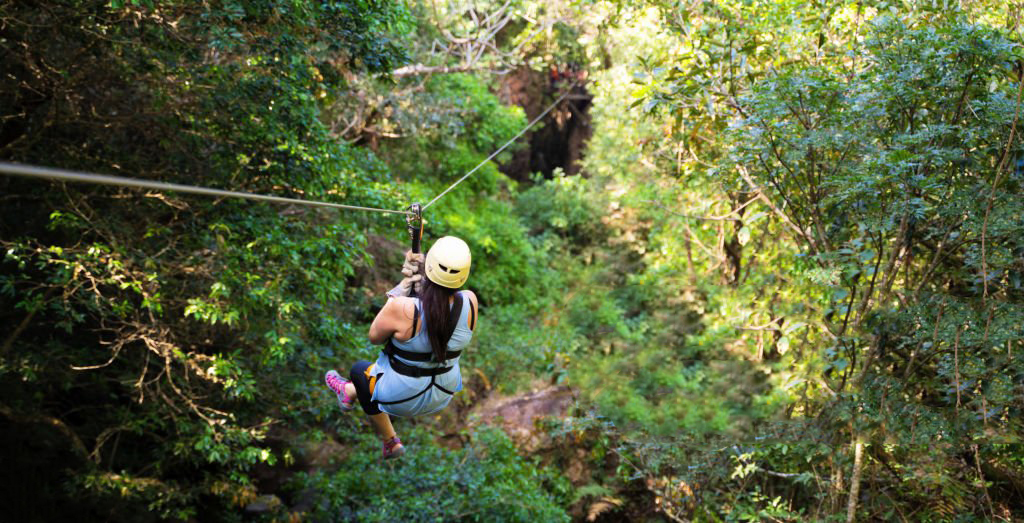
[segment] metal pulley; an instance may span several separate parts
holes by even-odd
[[[407,215],[407,226],[409,231],[411,244],[411,249],[413,253],[421,253],[421,241],[423,229],[422,211],[420,203],[413,203],[408,210],[412,214]]]
[[[413,253],[421,253],[421,241],[423,230],[422,209],[420,203],[413,203],[408,209],[410,213],[407,216],[407,225],[410,237],[411,249]],[[416,297],[416,293],[415,288],[409,290],[410,296]]]

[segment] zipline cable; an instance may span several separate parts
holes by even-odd
[[[4,162],[0,162],[0,173],[65,181],[150,189],[224,197],[239,198],[272,202],[365,211],[407,215],[411,215],[411,211],[385,209],[290,198],[185,185],[90,173]]]
[[[422,206],[422,210],[425,210],[458,185],[495,157],[516,140],[524,134],[553,109],[564,99],[571,93],[576,84],[573,84],[554,102],[530,122],[518,133],[488,157],[438,195],[428,203]]]
[[[0,162],[0,173],[30,177],[64,181],[139,188],[214,196],[304,205],[405,215],[419,218],[419,213],[411,210],[395,210],[298,199],[170,183],[76,171],[4,162]],[[515,135],[485,159],[425,205],[418,210],[425,210],[502,152],[530,129],[571,93],[576,84],[573,84],[556,100]]]

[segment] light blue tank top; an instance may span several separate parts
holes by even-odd
[[[450,402],[452,395],[445,392],[441,388],[454,393],[462,389],[461,370],[459,366],[459,356],[447,359],[444,366],[453,368],[447,372],[434,377],[434,381],[440,388],[431,385],[431,376],[415,377],[403,375],[392,369],[387,355],[381,352],[375,364],[374,373],[378,375],[372,399],[383,402],[390,402],[412,397],[429,387],[426,392],[408,401],[392,404],[380,404],[379,409],[392,415],[405,416],[425,415],[441,410]],[[447,345],[448,351],[460,351],[470,343],[473,332],[467,327],[472,305],[467,293],[458,293],[455,299],[462,299],[462,310],[455,329]],[[426,327],[426,316],[418,298],[414,298],[416,306],[420,313],[419,321],[424,326],[407,341],[392,340],[395,347],[409,352],[428,353],[432,352]],[[407,360],[396,355],[395,358],[408,365],[424,368],[434,368],[439,366],[437,362],[429,361],[423,362]]]

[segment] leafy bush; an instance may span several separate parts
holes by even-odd
[[[548,235],[556,235],[561,240],[557,248],[576,250],[592,245],[600,245],[608,232],[600,220],[606,206],[601,194],[590,189],[586,179],[579,176],[567,176],[560,169],[556,169],[552,178],[547,180],[537,180],[535,185],[519,194],[516,201],[516,207],[520,218],[533,235],[541,235],[538,239],[542,244]]]
[[[361,438],[351,457],[339,463],[340,469],[333,474],[319,473],[298,479],[293,487],[299,489],[313,488],[321,496],[317,503],[320,508],[315,517],[338,521],[383,522],[397,521],[424,522],[431,521],[488,522],[570,521],[563,508],[571,494],[569,483],[555,470],[538,466],[535,460],[520,457],[510,439],[498,429],[483,429],[467,434],[469,442],[463,449],[451,450],[430,444],[432,434],[420,428],[404,433],[408,451],[401,460],[383,467],[379,462],[379,441],[371,437]]]

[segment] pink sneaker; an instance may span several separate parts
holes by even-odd
[[[328,387],[337,395],[339,407],[344,411],[348,411],[353,409],[355,405],[356,399],[355,395],[349,396],[345,391],[345,385],[350,381],[341,377],[339,373],[333,370],[329,370],[325,376],[325,381]]]
[[[386,460],[389,459],[394,459],[404,455],[405,449],[397,435],[383,443],[382,457]]]

